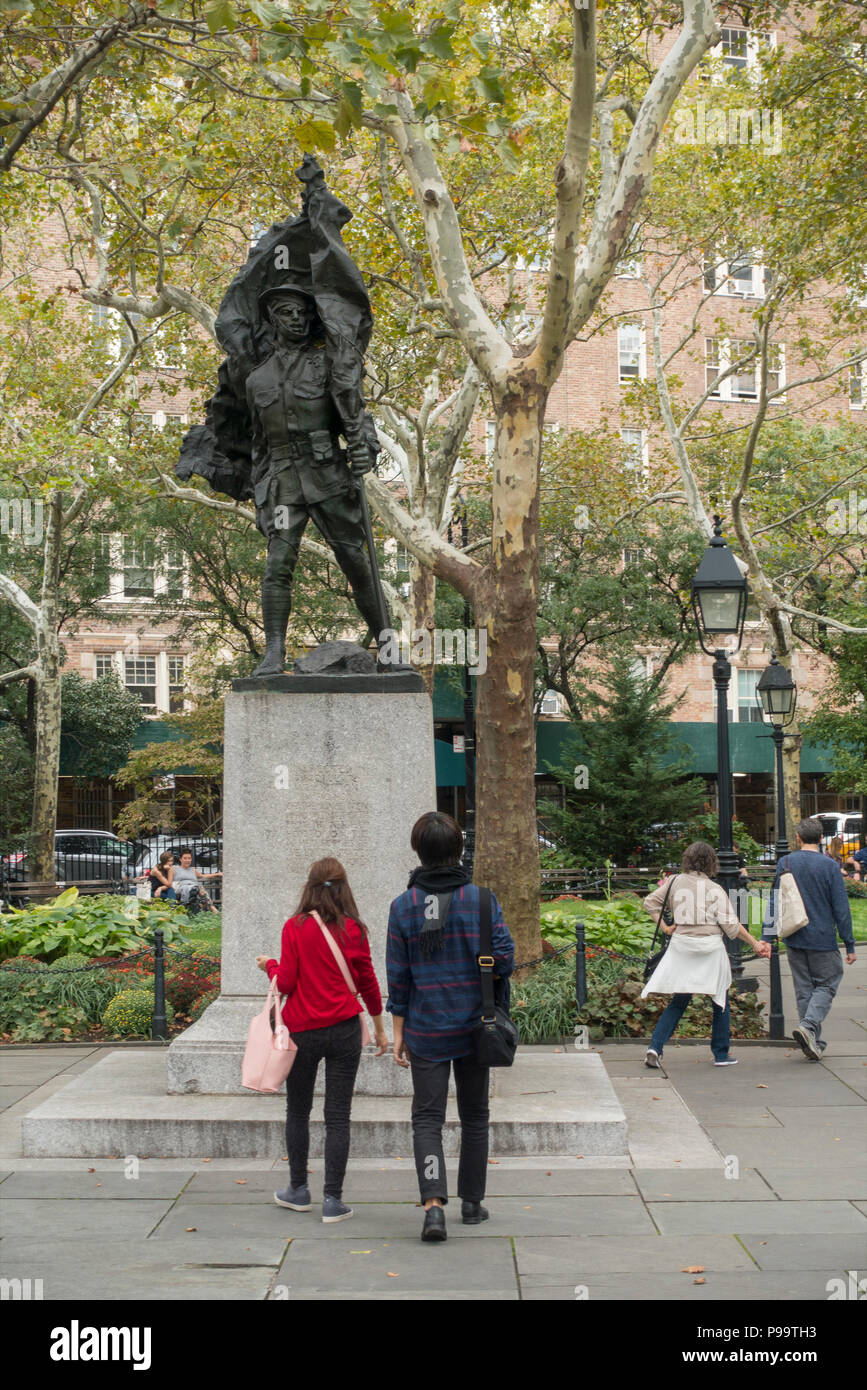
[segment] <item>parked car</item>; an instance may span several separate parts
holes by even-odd
[[[222,856],[222,837],[207,837],[185,836],[181,834],[161,834],[137,842],[135,856],[135,874],[148,873],[159,861],[160,855],[166,850],[172,850],[177,860],[180,848],[189,847],[193,853],[195,866],[205,872],[215,872],[220,869]]]
[[[118,891],[127,891],[134,871],[135,846],[109,831],[67,829],[55,831],[55,876],[58,884],[87,880],[109,880],[118,885]],[[30,877],[28,850],[22,850],[5,855],[1,861],[3,874],[10,883],[27,881]]]
[[[852,853],[859,848],[862,819],[861,812],[821,812],[815,817],[822,825],[823,832],[821,847],[824,851],[834,837],[841,837],[844,856]]]

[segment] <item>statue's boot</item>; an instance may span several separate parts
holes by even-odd
[[[252,674],[255,678],[283,674],[285,666],[285,640],[291,608],[291,589],[265,577],[263,581],[262,596],[263,624],[266,640],[266,650],[262,661]]]

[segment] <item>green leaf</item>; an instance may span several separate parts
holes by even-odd
[[[236,28],[236,21],[230,0],[212,0],[211,4],[207,5],[204,12],[206,21],[211,34],[215,34],[222,28],[227,28],[231,31]]]
[[[327,121],[314,119],[310,119],[298,124],[295,128],[295,137],[300,147],[304,150],[311,150],[320,149],[331,152],[336,146],[336,135],[334,127]]]

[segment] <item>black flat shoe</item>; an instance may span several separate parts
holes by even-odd
[[[447,1240],[447,1235],[444,1211],[441,1207],[433,1206],[426,1211],[420,1240],[427,1242],[441,1242]]]
[[[463,1201],[461,1205],[462,1224],[479,1224],[489,1218],[489,1212],[481,1203],[473,1202]]]

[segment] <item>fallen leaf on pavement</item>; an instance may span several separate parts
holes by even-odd
[[[212,1160],[209,1158],[203,1158],[202,1161],[204,1163],[208,1163]]]
[[[762,1089],[768,1089],[768,1087],[766,1083],[757,1083],[757,1088]]]
[[[392,1272],[387,1272],[387,1276],[390,1277],[400,1277],[398,1273]]]
[[[705,1278],[700,1277],[693,1280],[694,1285],[702,1285],[706,1283]]]
[[[680,1271],[683,1272],[693,1274],[699,1274],[704,1273],[704,1266],[689,1266],[684,1268]]]
[[[355,1255],[367,1255],[373,1252],[370,1250],[352,1250],[348,1253]]]
[[[242,1179],[238,1180],[235,1180],[237,1185],[244,1185],[249,1181],[246,1179]]]
[[[185,1232],[189,1233],[192,1232],[196,1232],[198,1228],[194,1227],[188,1227],[190,1228],[185,1228]]]
[[[90,1173],[92,1173],[96,1171],[95,1168],[91,1168],[93,1167],[89,1168],[86,1170]]]

